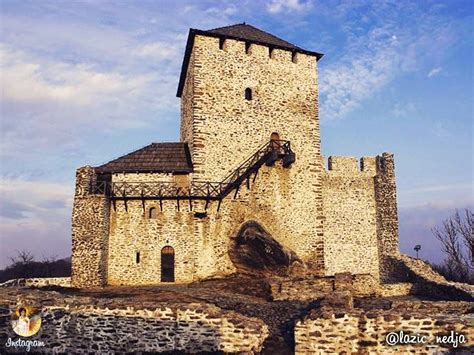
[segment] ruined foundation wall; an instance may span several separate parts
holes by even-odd
[[[76,192],[74,200],[72,219],[72,270],[71,281],[73,286],[78,287],[87,287],[102,286],[106,284],[107,276],[107,265],[110,203],[107,198],[101,195],[94,195],[90,194],[91,181],[95,181],[95,174],[93,168],[89,167],[78,168],[76,175]]]
[[[452,331],[458,334],[462,334],[466,340],[463,344],[457,343],[457,349],[474,350],[474,318],[472,314],[449,316],[445,315],[436,315],[434,310],[430,309],[425,316],[418,309],[415,315],[397,313],[393,311],[374,311],[368,314],[340,312],[338,311],[324,315],[318,314],[308,316],[302,321],[298,321],[295,327],[295,354],[336,353],[366,353],[389,354],[415,353],[438,354],[449,349],[449,344],[436,343],[436,335],[450,335]],[[404,334],[426,336],[426,342],[419,344],[399,344],[389,345],[386,341],[386,335],[391,332],[399,333],[402,329]]]
[[[185,89],[182,99],[186,109],[183,113],[182,122],[187,120],[192,105],[192,156],[194,168],[193,178],[197,180],[220,181],[260,147],[269,140],[272,133],[278,132],[280,139],[291,140],[291,146],[296,155],[296,161],[289,170],[268,171],[269,175],[280,174],[280,178],[272,181],[274,185],[263,186],[244,202],[231,209],[239,223],[246,222],[240,218],[255,219],[266,213],[272,216],[263,222],[265,228],[275,228],[274,237],[282,244],[291,248],[304,260],[312,262],[323,271],[322,201],[321,186],[322,162],[319,158],[320,150],[316,57],[298,53],[296,63],[292,61],[291,51],[274,49],[270,58],[268,47],[252,44],[248,55],[245,49],[245,42],[226,39],[224,49],[219,49],[219,39],[196,35],[194,43],[193,60],[186,75],[193,76],[192,84],[194,88]],[[220,243],[227,237],[216,219],[216,226],[204,224],[196,230],[197,234],[201,233],[199,228],[210,231],[204,233],[209,243]],[[245,100],[244,93],[246,88],[252,88],[252,101]],[[228,196],[224,205],[234,204]],[[189,139],[187,133],[182,135],[182,139]],[[278,221],[277,226],[273,227],[273,221]],[[215,252],[219,255],[224,248]],[[188,127],[183,132],[190,132]]]
[[[128,352],[132,349],[136,352],[157,352],[214,353],[218,352],[233,353],[250,353],[259,352],[269,332],[267,326],[260,320],[243,316],[231,311],[224,311],[212,306],[197,304],[185,304],[177,308],[164,307],[153,309],[136,310],[132,308],[124,309],[107,309],[91,307],[50,306],[43,309],[41,330],[38,334],[28,339],[44,341],[45,347],[37,349],[42,352],[53,353],[119,353]],[[0,338],[18,338],[7,324],[9,317],[0,317]]]
[[[323,178],[323,196],[325,221],[324,226],[324,255],[327,275],[343,272],[350,272],[354,274],[370,274],[379,279],[379,263],[377,243],[377,216],[374,183],[374,176],[376,175],[375,158],[363,157],[360,168],[356,157],[330,157],[328,161],[328,169]]]

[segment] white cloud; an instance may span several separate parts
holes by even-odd
[[[306,11],[312,8],[312,2],[308,1],[304,2],[299,0],[272,0],[267,6],[267,11],[270,13],[275,14],[283,12],[301,12]]]
[[[0,184],[0,221],[1,225],[0,242],[0,267],[7,265],[9,261],[8,257],[15,255],[17,250],[27,250],[31,252],[38,258],[56,255],[60,257],[70,256],[71,233],[70,226],[71,211],[73,196],[73,187],[65,184],[58,184],[42,181],[33,182],[11,179],[1,179]]]
[[[441,138],[447,138],[452,136],[451,132],[450,131],[443,122],[438,121],[436,122],[435,122],[431,129],[432,132],[436,137]]]
[[[72,64],[28,57],[25,53],[4,48],[0,48],[2,79],[2,100],[19,102],[32,101],[48,101],[63,102],[75,106],[96,106],[100,100],[108,100],[125,95],[130,95],[138,92],[146,86],[149,79],[144,76],[128,76],[115,72],[103,72],[95,70],[90,65],[82,64]]]
[[[143,45],[137,49],[137,55],[142,56],[151,57],[151,58],[159,61],[166,60],[177,60],[181,54],[178,50],[176,43],[164,42],[154,42],[148,43]]]
[[[437,68],[433,68],[427,75],[428,78],[430,78],[438,75],[442,70],[442,68],[440,67],[435,67]]]

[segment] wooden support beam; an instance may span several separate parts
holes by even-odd
[[[253,179],[253,181],[251,182],[255,183],[258,173],[259,169],[256,169]]]
[[[189,198],[189,210],[191,213],[192,209],[192,200],[190,196]]]
[[[205,206],[205,210],[209,209],[208,208],[208,207],[210,200],[208,199],[207,198]]]
[[[125,211],[128,212],[128,207],[126,194],[124,189],[123,194],[125,209]]]
[[[116,200],[114,199],[112,200],[114,211],[116,211]]]
[[[143,189],[141,192],[142,204],[142,206],[144,214],[145,216],[146,208],[144,196]]]
[[[239,184],[236,189],[234,196],[234,199],[236,199],[238,193],[240,188],[240,184]]]
[[[250,176],[251,175],[247,176],[246,182],[247,188],[248,189],[250,189]]]
[[[222,199],[219,199],[218,201],[217,212],[219,212],[222,201]]]
[[[180,211],[180,200],[178,196],[177,201],[177,210]]]
[[[161,196],[159,199],[160,207],[161,213],[163,210],[162,197],[161,199]]]

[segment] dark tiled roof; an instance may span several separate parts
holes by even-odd
[[[187,143],[153,143],[149,145],[95,168],[97,173],[143,172],[165,172],[188,173],[193,170],[189,148]]]
[[[302,50],[302,49],[292,44],[273,35],[250,25],[244,23],[240,24],[213,29],[205,32],[212,33],[232,38],[247,40],[252,42],[256,42],[264,44],[276,46],[293,50]]]
[[[176,96],[181,97],[186,77],[188,65],[194,42],[195,35],[199,35],[223,38],[227,38],[254,43],[267,46],[286,50],[293,51],[315,56],[319,60],[324,54],[303,49],[273,35],[248,24],[243,23],[219,28],[206,31],[195,29],[190,29],[182,65],[180,79]]]

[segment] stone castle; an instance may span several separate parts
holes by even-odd
[[[330,276],[345,272],[357,275],[369,275],[380,282],[388,279],[388,259],[399,254],[394,156],[388,152],[376,157],[329,157],[328,161],[321,155],[320,142],[317,63],[323,54],[303,49],[245,23],[206,31],[190,29],[177,94],[181,99],[181,137],[178,143],[154,143],[98,167],[87,166],[77,169],[72,229],[72,285],[79,287],[114,285],[143,285],[167,282],[185,283],[209,277],[224,276],[240,271],[276,272],[298,265],[315,276]]]

